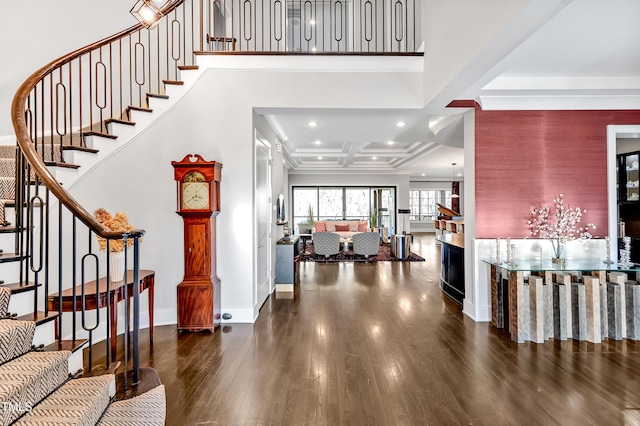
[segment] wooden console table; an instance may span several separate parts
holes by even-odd
[[[118,313],[117,304],[125,298],[125,281],[129,298],[133,297],[133,284],[134,274],[132,270],[127,270],[126,279],[118,282],[112,282],[110,289],[110,331],[112,360],[116,360],[117,346],[117,325]],[[63,290],[61,298],[57,293],[48,296],[48,311],[58,311],[62,299],[62,312],[82,312],[82,286],[76,286],[74,295],[74,288]],[[100,278],[97,286],[95,281],[87,282],[84,287],[85,291],[85,309],[90,310],[106,307],[107,303],[107,278]],[[139,276],[140,282],[140,294],[148,289],[149,319],[150,343],[153,343],[154,280],[156,272],[149,270],[140,270]],[[56,334],[58,327],[56,325]]]

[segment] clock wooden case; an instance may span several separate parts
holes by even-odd
[[[177,213],[182,217],[184,228],[184,278],[177,288],[178,330],[192,331],[213,330],[220,325],[220,281],[217,276],[216,267],[216,218],[220,210],[220,186],[222,164],[214,161],[207,161],[197,154],[189,154],[179,161],[170,162],[174,168],[174,178],[177,183]]]

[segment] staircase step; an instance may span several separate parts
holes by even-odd
[[[43,351],[48,352],[60,351],[64,351],[75,352],[80,349],[87,344],[88,340],[86,339],[80,339],[76,340],[62,340],[59,344],[57,341],[43,348]]]
[[[26,314],[15,318],[16,320],[23,321],[32,321],[36,323],[36,326],[38,326],[54,320],[59,316],[58,312],[49,311],[46,315],[43,311],[36,311],[38,312]]]
[[[7,253],[4,252],[0,253],[0,263],[13,262],[22,260],[26,258],[26,256],[20,255],[13,253]]]
[[[199,68],[199,66],[197,65],[182,65],[177,67],[179,68],[177,69],[182,70],[198,70]]]
[[[35,333],[35,323],[28,321],[19,321],[8,319],[0,320],[0,365],[24,354],[31,350],[33,338]]]
[[[10,298],[11,294],[11,290],[7,288],[3,287],[0,287],[0,318],[2,318],[6,317]]]
[[[167,95],[152,93],[146,93],[147,99],[150,98],[167,99],[169,99],[169,96]]]
[[[0,366],[0,401],[12,404],[12,408],[9,404],[0,404],[0,423],[4,425],[10,424],[34,405],[56,389],[68,379],[68,371],[67,360],[71,354],[67,352],[30,352],[18,358]]]
[[[98,425],[109,426],[136,425],[143,426],[162,426],[165,424],[166,412],[166,398],[164,385],[160,385],[138,396],[128,399],[115,402],[111,404],[98,424]]]
[[[112,118],[105,120],[106,125],[107,124],[115,123],[130,126],[135,126],[136,123],[134,122],[129,121],[115,118]]]
[[[86,147],[73,146],[71,145],[69,146],[63,146],[62,149],[64,151],[77,151],[81,152],[94,153],[94,154],[99,152],[99,150]]]
[[[179,80],[163,80],[163,83],[166,85],[184,85],[184,82]]]
[[[15,282],[17,283],[1,284],[0,288],[6,288],[10,290],[12,294],[16,294],[20,293],[34,290],[36,287],[36,284],[32,282]],[[42,286],[42,283],[39,283],[37,286],[38,287]]]
[[[109,404],[113,392],[114,380],[113,374],[95,377],[70,380],[38,404],[15,423],[17,425],[47,425],[51,424],[78,425],[92,425],[96,424]]]
[[[66,163],[58,162],[53,162],[47,161],[46,160],[45,165],[49,167],[58,167],[70,169],[77,169],[81,167],[78,165]]]
[[[84,132],[84,136],[86,137],[91,136],[97,136],[105,138],[113,139],[117,139],[119,137],[116,135],[114,135],[107,133],[92,131],[87,131],[89,132]]]
[[[128,115],[129,111],[137,111],[151,113],[153,112],[153,110],[149,108],[134,106],[128,106],[127,109],[127,113]]]

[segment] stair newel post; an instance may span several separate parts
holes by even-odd
[[[48,315],[49,311],[48,299],[50,291],[49,290],[49,247],[50,227],[49,223],[50,217],[49,213],[50,197],[50,191],[46,188],[45,195],[45,200],[44,213],[45,211],[44,228],[43,230],[44,236],[43,240],[44,242],[44,309],[45,315]]]
[[[72,340],[76,341],[77,337],[76,333],[77,327],[76,315],[77,307],[75,302],[77,299],[77,276],[76,278],[77,264],[76,260],[77,252],[77,246],[76,242],[77,234],[77,229],[76,216],[74,215],[72,219],[72,286],[73,306],[71,311],[72,315]]]
[[[140,306],[139,308],[140,300],[140,276],[139,253],[139,242],[140,236],[134,236],[133,255],[133,322],[134,320],[133,329],[133,385],[138,384],[139,380],[139,352]]]
[[[111,352],[111,283],[111,277],[110,252],[111,254],[110,245],[110,241],[108,238],[106,241],[106,286],[107,284],[106,293],[106,340],[106,367],[109,367],[112,359],[116,354]]]
[[[125,281],[124,284],[124,310],[125,314],[124,345],[124,369],[125,371],[123,376],[124,380],[124,392],[127,393],[128,389],[128,370],[127,372],[130,346],[130,337],[129,333],[130,327],[130,318],[129,314],[130,310],[129,301],[129,291],[127,283],[128,283],[126,273],[128,266],[128,238],[126,234],[123,236],[124,256]]]
[[[63,282],[63,255],[62,257],[63,249],[63,228],[62,215],[63,211],[61,202],[58,205],[58,297],[58,319],[56,323],[57,325],[57,336],[59,345],[62,341],[62,317],[63,308],[62,304]]]

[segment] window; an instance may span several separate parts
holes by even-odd
[[[342,186],[330,187],[293,187],[292,193],[293,211],[293,220],[295,224],[307,221],[309,205],[311,206],[315,220],[363,220],[370,221],[373,215],[385,226],[390,228],[391,234],[395,225],[396,212],[395,207],[395,195],[396,189],[392,187],[346,187]],[[376,205],[386,209],[374,215]]]
[[[451,190],[419,190],[415,189],[410,191],[409,201],[411,212],[410,221],[430,221],[435,220],[438,214],[436,203],[439,203],[447,207],[451,207]]]

